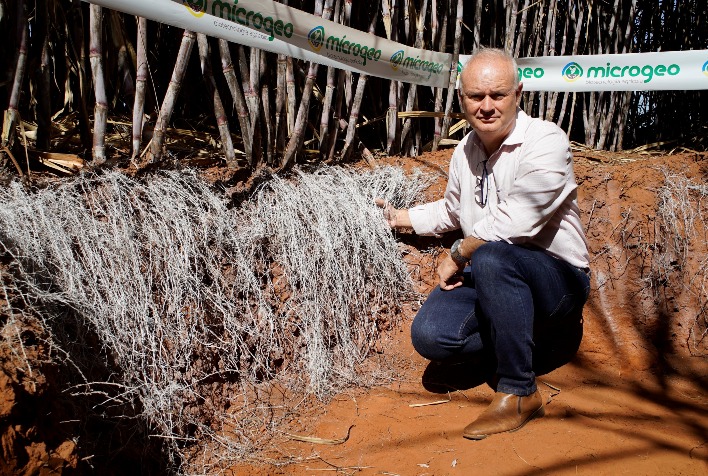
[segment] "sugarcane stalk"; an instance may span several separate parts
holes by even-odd
[[[627,115],[629,108],[628,106],[633,92],[623,92],[622,95],[622,101],[621,105],[619,109],[619,113],[618,124],[626,124],[627,119]],[[615,141],[612,150],[618,151],[623,149],[623,140],[626,127],[618,127],[618,130],[615,136]]]
[[[326,156],[326,161],[331,162],[334,158],[336,150],[337,141],[339,133],[346,128],[346,121],[342,120],[344,102],[347,97],[347,91],[345,86],[348,76],[345,70],[340,70],[335,74],[337,82],[336,91],[338,91],[335,108],[333,116],[334,122],[330,136],[329,150]],[[343,5],[338,0],[336,4],[334,15],[336,15],[335,22],[343,24],[349,24],[350,20],[346,15]]]
[[[329,143],[330,136],[329,125],[329,118],[332,113],[332,104],[335,87],[335,80],[336,68],[329,66],[327,69],[327,81],[326,90],[323,102],[320,124],[320,151],[327,150]]]
[[[325,94],[322,107],[322,112],[320,122],[320,151],[324,151],[328,149],[330,136],[330,125],[329,118],[332,113],[332,104],[335,88],[335,81],[336,69],[330,65],[327,69],[327,81]],[[325,12],[329,10],[328,14],[335,18],[338,14],[341,8],[341,1],[337,0],[332,11],[333,0],[326,0],[324,7]]]
[[[543,7],[543,0],[541,0],[541,5],[535,9],[536,13],[536,17],[534,21],[535,28],[533,30],[532,34],[536,40],[533,43],[529,41],[527,56],[536,56],[540,50],[540,42],[541,38],[540,29],[544,15],[542,5]],[[526,113],[530,115],[533,114],[533,108],[536,102],[536,98],[539,94],[538,91],[532,91],[529,95],[528,102],[526,106]]]
[[[347,106],[351,105],[353,98],[353,76],[351,71],[347,70],[343,70],[339,73],[344,76],[344,99]],[[344,11],[341,20],[341,24],[347,26],[351,26],[351,0],[345,0]]]
[[[364,74],[360,74],[357,84],[357,87],[350,112],[344,146],[341,153],[341,157],[343,161],[347,160],[351,152],[351,148],[356,132],[356,126],[358,122],[359,112],[368,76]]]
[[[135,160],[140,151],[144,121],[144,112],[146,89],[148,74],[147,51],[146,43],[147,41],[147,19],[143,17],[137,17],[138,27],[137,40],[136,79],[136,88],[133,109],[132,138],[132,149],[131,160]]]
[[[195,33],[185,29],[175,65],[173,69],[172,77],[163,101],[154,129],[153,136],[147,156],[147,163],[151,164],[159,162],[162,157],[162,150],[167,127],[174,109],[174,105],[179,93],[184,78],[195,40]]]
[[[51,130],[51,107],[50,90],[51,86],[50,71],[49,36],[48,21],[49,23],[49,14],[47,1],[37,5],[37,28],[42,36],[42,42],[40,65],[38,79],[37,118],[37,129],[36,146],[38,150],[49,150],[50,146]]]
[[[274,165],[274,126],[271,114],[271,106],[269,86],[267,81],[261,81],[261,96],[262,114],[265,124],[266,162],[270,165]],[[260,70],[265,75],[268,71],[265,51],[261,51],[260,58]]]
[[[116,90],[113,96],[115,101],[122,91],[125,95],[134,100],[135,88],[135,83],[133,79],[132,65],[136,62],[136,54],[130,43],[126,37],[121,15],[120,13],[114,10],[108,10],[107,17],[109,24],[107,28],[112,44],[114,50],[117,50],[117,61],[118,73],[120,80],[115,82],[115,86]]]
[[[351,21],[352,15],[351,17],[352,11],[352,0],[344,0],[344,13],[345,23],[348,27],[349,26]],[[315,10],[317,10],[317,6],[316,5]],[[315,15],[318,16],[317,14],[315,11]]]
[[[607,143],[608,133],[614,130],[610,125],[615,124],[615,113],[620,102],[624,104],[624,93],[612,92],[610,96],[608,111],[604,118],[600,127],[600,134],[597,143],[597,148],[604,149]],[[630,36],[632,26],[634,23],[634,7],[636,4],[636,0],[634,0],[633,4],[630,8],[626,31],[626,36]],[[610,25],[610,31],[614,31],[619,8],[616,3],[614,14],[612,17]],[[622,53],[626,53],[626,46],[622,49]],[[615,150],[614,143],[609,150]],[[605,51],[607,53],[618,52],[616,51]],[[620,108],[620,114],[623,112]],[[619,133],[616,131],[615,136]]]
[[[93,146],[92,153],[94,165],[100,165],[104,163],[106,159],[105,148],[105,137],[107,121],[107,112],[108,108],[105,85],[105,81],[103,69],[102,46],[102,6],[92,4],[90,7],[90,40],[89,45],[90,51],[89,55],[94,86],[95,97],[94,120]]]
[[[392,27],[391,10],[391,6],[388,0],[381,0],[382,20],[387,38],[390,40],[392,35]],[[390,0],[393,2],[394,0]]]
[[[516,41],[515,45],[513,49],[513,53],[514,57],[518,57],[520,53],[522,44],[526,34],[527,16],[529,8],[529,4],[530,0],[524,0],[524,4],[523,4],[518,36],[516,37]]]
[[[275,148],[277,153],[281,152],[284,147],[287,134],[287,109],[286,102],[287,98],[286,85],[286,77],[287,61],[285,55],[279,54],[277,58],[277,67],[275,109]]]
[[[452,107],[455,95],[455,87],[457,80],[457,66],[459,61],[460,47],[462,39],[463,13],[464,13],[463,0],[458,0],[456,7],[456,17],[455,34],[453,46],[453,53],[450,68],[450,77],[448,85],[448,94],[446,100],[445,113],[443,121],[443,126],[441,132],[441,138],[447,138],[449,134],[451,118]]]
[[[86,150],[91,150],[93,141],[91,124],[88,106],[86,102],[91,92],[91,81],[88,72],[90,69],[90,65],[86,56],[86,50],[84,38],[84,19],[82,11],[82,6],[83,2],[80,0],[72,0],[72,2],[71,37],[72,52],[75,58],[78,70],[77,74],[79,78],[79,96],[78,100],[79,110],[79,129],[82,143]]]
[[[572,16],[574,17],[575,35],[573,40],[572,55],[576,55],[578,51],[579,41],[582,28],[584,13],[584,8],[574,7],[576,14]],[[569,95],[570,94],[566,93],[563,101],[559,118],[557,124],[560,128],[565,115],[566,106]],[[570,135],[570,127],[572,126],[574,107],[571,113],[568,135]],[[575,94],[573,96],[575,99]]]
[[[291,136],[295,128],[296,109],[296,90],[293,59],[292,57],[288,57],[286,61],[286,77],[287,107],[287,135]]]
[[[290,138],[284,155],[281,161],[281,168],[287,168],[292,166],[296,160],[296,156],[300,149],[304,140],[304,135],[309,112],[309,106],[314,85],[317,75],[318,67],[318,63],[310,63],[307,76],[300,103],[293,133]],[[323,16],[324,3],[323,0],[316,0],[314,15],[319,16]],[[347,0],[349,3],[349,8],[351,8],[351,0]],[[331,15],[331,10],[328,10],[328,14]],[[330,18],[324,18],[326,21]]]
[[[568,95],[567,93],[563,93],[553,92],[550,99],[548,108],[551,112],[550,113],[550,121],[552,121],[555,115],[555,111],[557,102],[559,95],[563,94],[563,104],[565,103]],[[563,34],[561,44],[560,56],[565,55],[567,39],[568,29],[569,17],[566,17],[563,27]],[[562,115],[564,112],[564,107],[562,107],[561,117],[558,119],[558,123],[562,122]],[[555,33],[554,36],[555,39]]]
[[[475,9],[474,19],[473,40],[473,50],[479,48],[481,43],[481,28],[482,12],[483,0],[476,0]]]
[[[436,151],[440,140],[440,136],[442,129],[442,118],[438,117],[433,118],[434,124],[434,132],[432,144],[432,151]],[[443,14],[442,26],[440,36],[437,42],[437,51],[445,52],[447,23],[448,16]],[[434,110],[436,113],[442,111],[443,107],[443,88],[434,88],[434,95],[435,99],[434,104]],[[437,2],[434,0],[432,5],[432,13],[434,17],[433,23],[433,30],[437,31],[438,16],[437,13]],[[432,38],[436,38],[435,33],[434,33]],[[444,4],[443,2],[443,9],[445,9]]]
[[[236,167],[235,153],[228,123],[228,119],[213,75],[213,71],[210,58],[210,48],[206,35],[198,32],[197,37],[198,50],[202,72],[207,86],[207,92],[211,98],[215,117],[227,165],[232,168]]]
[[[347,160],[351,151],[351,147],[355,136],[361,104],[366,84],[369,76],[365,74],[360,74],[358,79],[356,92],[353,100],[349,118],[345,142],[341,155],[343,160]],[[375,28],[378,17],[378,10],[375,10],[373,18],[369,26],[368,32],[374,36]]]
[[[546,21],[545,38],[542,47],[542,56],[549,56],[549,45],[554,44],[555,36],[555,22],[556,0],[549,0],[550,4],[546,14]],[[539,94],[539,111],[538,116],[542,119],[546,119],[547,111],[547,99],[548,93],[544,92]],[[548,120],[552,120],[552,116]]]
[[[333,117],[335,120],[335,124],[330,143],[330,148],[326,159],[328,162],[333,160],[336,149],[337,138],[340,130],[346,127],[346,121],[341,119],[344,96],[343,94],[338,94],[336,104],[335,110]],[[345,79],[344,72],[340,70],[339,74],[337,75],[338,79],[337,90],[342,91]],[[341,123],[345,123],[344,127]]]
[[[411,30],[410,26],[411,18],[411,8],[410,0],[403,0],[403,8],[404,30],[405,37],[403,42],[407,42],[410,37]]]
[[[260,122],[260,93],[259,89],[260,65],[259,49],[252,47],[247,61],[245,46],[239,45],[238,50],[239,65],[245,101],[249,112],[251,126],[249,130],[249,139],[251,142],[252,155],[249,164],[252,168],[256,167],[262,155],[261,145]]]
[[[506,27],[504,45],[504,49],[512,54],[514,50],[513,45],[515,34],[517,16],[518,2],[517,0],[508,2],[511,7],[506,9],[507,16],[506,23]]]
[[[567,134],[570,138],[571,135],[574,119],[576,102],[577,98],[577,93],[573,91],[572,97],[570,114],[568,127]]]
[[[228,42],[223,39],[219,39],[219,48],[223,74],[226,80],[237,114],[238,119],[247,162],[252,164],[252,144],[251,140],[252,134],[252,128],[248,110],[241,86],[236,76],[234,67]]]
[[[439,26],[438,23],[437,0],[431,0],[431,42],[434,48],[436,47],[437,43],[437,35]]]
[[[415,48],[423,48],[424,22],[428,4],[428,0],[423,0],[422,8],[416,21],[416,33]],[[417,91],[417,84],[410,84],[409,87],[406,109],[407,112],[412,111],[416,101]],[[408,135],[413,125],[412,121],[409,117],[404,122],[401,137],[402,146],[404,151],[407,150],[406,144],[408,137]]]
[[[314,84],[317,74],[318,64],[311,62],[308,72],[297,116],[293,133],[290,138],[284,155],[281,162],[281,168],[287,168],[293,165],[296,159],[296,155],[303,143],[310,101]]]
[[[3,124],[2,141],[2,147],[12,148],[14,142],[16,125],[20,122],[19,105],[22,85],[27,64],[28,42],[28,23],[25,10],[25,0],[19,0],[17,7],[18,49],[17,58],[14,77],[7,110],[6,110]]]
[[[400,82],[391,80],[389,84],[389,105],[386,118],[387,132],[387,143],[386,152],[390,155],[394,155],[398,150],[399,137],[398,104]],[[389,39],[396,42],[398,38],[397,30],[398,26],[398,0],[391,0],[390,12],[391,20],[391,33]]]

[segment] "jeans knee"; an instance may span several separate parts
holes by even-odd
[[[414,349],[423,357],[430,360],[435,360],[438,356],[435,350],[438,346],[437,339],[425,323],[425,320],[416,318],[413,322],[411,328],[411,339]]]
[[[498,275],[502,266],[508,263],[508,259],[510,256],[510,246],[515,246],[502,242],[488,242],[479,247],[475,252],[471,264],[471,272],[475,280],[483,280],[487,277],[491,278]]]

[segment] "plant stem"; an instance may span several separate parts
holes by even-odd
[[[175,65],[173,69],[172,77],[159,114],[154,130],[153,137],[147,157],[147,163],[152,164],[160,162],[162,158],[162,152],[165,134],[184,78],[195,40],[195,33],[185,29]]]
[[[91,4],[90,9],[90,51],[89,55],[90,59],[95,95],[94,124],[93,145],[92,154],[94,165],[100,165],[104,163],[106,159],[105,148],[105,137],[107,121],[107,112],[108,108],[107,101],[103,68],[102,47],[102,7],[97,5]]]

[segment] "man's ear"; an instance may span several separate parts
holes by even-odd
[[[523,90],[523,84],[524,83],[520,82],[515,93],[516,97],[516,101],[517,107],[519,106],[521,98],[521,94]]]
[[[465,112],[464,97],[461,87],[460,89],[457,89],[458,99],[459,105],[462,112]]]

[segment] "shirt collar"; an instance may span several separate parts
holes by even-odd
[[[514,127],[510,134],[505,139],[500,146],[500,149],[506,146],[511,146],[521,144],[524,142],[525,132],[528,126],[529,117],[521,108],[517,108],[516,115],[516,119]],[[475,133],[473,137],[473,144],[484,152],[484,148],[478,135]]]
[[[510,134],[506,138],[503,142],[501,146],[508,145],[515,145],[523,143],[529,119],[528,115],[521,109],[517,107],[517,112],[515,124],[514,128]]]

